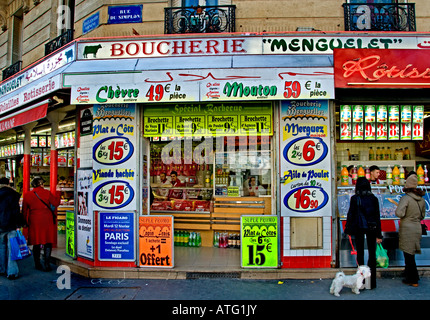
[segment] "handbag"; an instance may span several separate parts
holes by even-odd
[[[388,267],[389,263],[389,259],[387,254],[387,250],[382,247],[382,244],[378,243],[376,249],[376,263],[377,267],[386,268]]]
[[[422,223],[420,224],[421,226],[421,235],[427,235],[427,229],[428,229],[426,225]],[[420,211],[421,216],[422,215],[422,211],[418,203],[418,202],[417,200],[417,205]]]
[[[56,222],[56,218],[55,211],[56,207],[54,205],[50,204],[49,205],[40,198],[36,192],[33,193],[39,198],[39,199],[51,212],[53,216],[53,221],[54,225]]]
[[[17,230],[15,236],[10,238],[10,251],[11,259],[14,260],[19,260],[31,256],[31,251],[28,246],[25,238],[20,230]]]

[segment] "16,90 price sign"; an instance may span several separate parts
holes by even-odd
[[[278,264],[278,216],[249,216],[243,215],[241,218],[241,266],[244,268],[277,268]]]

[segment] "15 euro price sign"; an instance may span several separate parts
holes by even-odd
[[[264,216],[241,216],[241,266],[244,268],[277,268],[278,264],[278,216]]]

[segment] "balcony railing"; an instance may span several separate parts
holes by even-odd
[[[68,29],[68,30],[49,42],[45,44],[45,56],[51,53],[65,45],[73,40],[73,31],[72,29]]]
[[[344,10],[345,28],[346,31],[416,31],[415,10],[415,3],[402,4],[386,3],[372,3],[365,4],[343,3]]]
[[[22,65],[22,61],[18,61],[16,62],[7,68],[2,71],[2,80],[5,80],[10,77],[17,73],[21,70]]]
[[[209,6],[187,7],[177,7],[165,8],[165,34],[196,33],[208,33],[231,32],[235,32],[235,10],[236,6],[232,5],[227,5],[225,6]]]

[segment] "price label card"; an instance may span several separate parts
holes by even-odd
[[[424,127],[423,123],[414,123],[413,126],[412,136],[412,140],[423,140],[423,133]]]
[[[165,116],[160,115],[160,116],[155,117],[149,116],[145,116],[144,119],[144,124],[143,129],[145,136],[158,136],[167,135],[172,135],[172,131],[174,124],[173,117]]]
[[[257,216],[251,216],[245,215],[241,217],[241,266],[244,268],[277,268],[278,264],[278,216],[265,216],[261,215]]]
[[[139,219],[139,261],[141,267],[174,268],[174,240],[172,235],[174,234],[173,221],[173,216],[150,216],[141,216]]]
[[[93,146],[92,150],[93,162],[93,198],[94,210],[137,210],[137,202],[135,198],[135,193],[137,180],[136,171],[136,150],[137,145],[136,118],[136,104],[107,104],[105,105],[93,105],[94,120],[93,125]]]
[[[331,165],[330,148],[330,125],[328,119],[328,104],[321,101],[309,100],[300,107],[296,104],[283,102],[281,110],[281,118],[285,122],[281,122],[280,135],[282,155],[280,161],[282,179],[281,190],[281,216],[332,216],[329,204],[331,196],[331,173],[329,169]],[[363,125],[363,123],[354,123],[341,123],[341,133],[351,137],[350,125]],[[300,108],[307,108],[307,117],[303,118],[302,115],[305,111]],[[283,114],[295,114],[295,117],[284,117]]]

